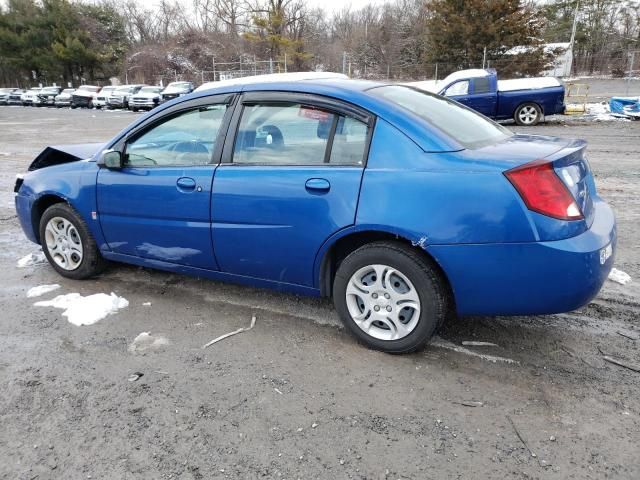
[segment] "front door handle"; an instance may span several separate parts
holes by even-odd
[[[328,180],[321,178],[311,178],[306,181],[305,186],[306,190],[312,192],[318,193],[327,192],[330,190],[330,184]]]
[[[196,189],[196,182],[193,178],[187,177],[179,177],[176,183],[178,190],[185,191],[192,191]]]

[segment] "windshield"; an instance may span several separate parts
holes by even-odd
[[[162,87],[155,87],[151,86],[153,87],[143,87],[141,90],[141,92],[152,93],[159,93],[162,89]]]
[[[83,85],[78,88],[78,90],[83,91],[97,92],[99,89],[99,87]]]
[[[74,92],[74,89],[66,89],[61,93],[70,93]]]
[[[439,129],[468,149],[479,148],[483,146],[498,142],[512,135],[509,130],[466,107],[456,102],[437,95],[406,86],[394,85],[373,88],[367,91],[376,96],[383,98],[418,116]]]
[[[115,93],[128,93],[132,91],[133,87],[122,87],[115,89]]]
[[[172,82],[166,87],[169,88],[173,88],[186,89],[190,87],[190,84],[187,82]]]

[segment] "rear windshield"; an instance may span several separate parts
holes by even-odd
[[[397,85],[371,88],[369,92],[374,95],[385,99],[418,116],[441,130],[466,148],[472,149],[498,142],[512,135],[510,131],[476,112],[458,103],[444,97],[410,87]]]

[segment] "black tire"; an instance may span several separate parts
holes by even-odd
[[[517,125],[522,126],[533,126],[538,124],[542,120],[543,114],[541,109],[539,105],[535,103],[530,102],[519,105],[514,112],[514,119]]]
[[[138,112],[139,109],[135,107],[133,107],[130,109],[134,112]]]
[[[333,285],[333,298],[335,307],[343,323],[349,332],[370,348],[390,353],[408,353],[423,349],[444,321],[451,309],[448,287],[437,266],[426,256],[400,242],[386,241],[368,244],[354,251],[342,261],[336,274]],[[347,305],[346,293],[348,284],[353,274],[363,267],[376,264],[386,265],[398,270],[412,282],[420,300],[420,314],[418,322],[412,331],[405,337],[395,340],[382,340],[369,335],[358,326],[352,318]]]
[[[71,206],[66,203],[57,203],[48,208],[41,217],[39,227],[39,231],[42,248],[48,261],[55,270],[64,277],[78,280],[92,277],[103,271],[107,264],[106,260],[102,257],[96,243],[83,219],[80,216]],[[82,260],[77,268],[73,270],[67,270],[59,266],[53,259],[46,244],[45,238],[45,229],[49,220],[55,217],[61,217],[72,223],[79,235],[83,250],[83,256]]]

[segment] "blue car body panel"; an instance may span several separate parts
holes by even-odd
[[[477,111],[490,118],[500,120],[513,118],[517,108],[524,103],[534,103],[539,105],[544,115],[564,114],[565,108],[564,100],[565,92],[564,86],[558,86],[508,91],[499,91],[497,77],[495,69],[487,69],[488,75],[483,77],[458,78],[454,81],[439,88],[441,95],[454,84],[469,81],[468,93],[464,95],[453,95],[449,97]],[[479,92],[479,82],[488,80],[489,87],[488,91],[484,88]]]
[[[100,222],[108,246],[112,252],[158,260],[163,260],[196,267],[215,270],[219,267],[212,252],[211,217],[209,202],[215,165],[197,167],[139,168],[125,168],[119,171],[100,169],[97,181],[97,200]],[[187,180],[200,190],[186,190],[178,184]]]
[[[163,104],[141,117],[103,146],[55,147],[68,155],[67,163],[43,165],[26,174],[16,193],[16,209],[27,238],[39,244],[36,217],[39,203],[53,195],[69,203],[83,217],[105,258],[159,269],[309,295],[321,295],[322,265],[335,243],[348,236],[371,232],[383,233],[402,239],[427,252],[440,266],[451,287],[459,314],[529,314],[568,311],[584,304],[597,293],[612,266],[613,257],[602,259],[601,250],[616,243],[615,222],[612,211],[598,196],[584,154],[584,142],[529,135],[515,135],[492,144],[468,150],[428,122],[366,91],[377,83],[333,80],[231,86],[192,94]],[[365,165],[359,166],[336,166],[236,165],[224,162],[222,152],[212,165],[196,167],[128,168],[113,171],[99,166],[95,160],[80,160],[89,153],[121,145],[131,133],[189,102],[205,100],[211,95],[256,92],[294,92],[325,97],[359,107],[375,118]],[[585,215],[581,220],[561,221],[530,211],[503,172],[539,158],[551,159],[558,175],[573,175],[571,190]],[[234,140],[231,131],[219,141],[227,145]]]
[[[354,224],[363,168],[353,167],[332,168],[326,167],[274,166],[236,166],[224,164],[218,167],[214,183],[215,189],[212,198],[212,225],[215,250],[222,272],[313,287],[317,287],[313,274],[313,259],[324,241],[335,232]],[[314,191],[306,188],[307,179],[327,181],[327,189]]]

